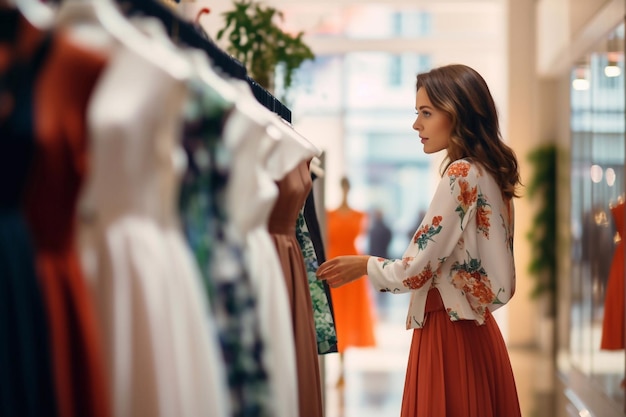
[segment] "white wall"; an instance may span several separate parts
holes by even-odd
[[[589,51],[599,40],[604,38],[608,33],[624,19],[625,4],[623,0],[538,0],[536,10],[537,32],[536,42],[537,54],[537,69],[539,78],[558,78],[566,75],[572,65]]]

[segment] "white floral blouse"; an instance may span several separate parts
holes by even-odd
[[[493,177],[477,163],[459,159],[449,166],[441,179],[429,208],[419,228],[414,235],[402,259],[394,260],[373,257],[369,259],[367,267],[370,280],[378,291],[397,293],[412,292],[406,328],[422,328],[424,324],[424,312],[427,294],[431,288],[438,288],[447,312],[452,321],[473,320],[483,325],[488,310],[493,311],[509,301],[515,290],[515,271],[513,249],[514,212],[512,200],[505,200]]]

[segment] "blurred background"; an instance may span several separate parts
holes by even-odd
[[[416,74],[442,65],[460,63],[471,66],[485,77],[498,107],[503,138],[517,153],[524,189],[522,198],[516,201],[515,253],[517,268],[517,287],[514,299],[495,314],[510,353],[524,417],[613,417],[626,415],[626,328],[624,250],[623,244],[626,164],[624,57],[626,0],[266,0],[257,3],[278,9],[276,20],[283,32],[299,34],[314,56],[297,68],[290,87],[282,81],[286,68],[279,65],[271,80],[271,91],[286,107],[295,130],[322,150],[313,189],[322,238],[328,243],[328,221],[332,212],[342,207],[355,211],[354,250],[363,253],[377,252],[390,258],[401,256],[423,216],[439,178],[443,154],[425,155],[413,128]],[[340,354],[320,354],[326,417],[398,416],[411,335],[404,325],[409,297],[374,293],[366,281],[361,300],[369,308],[374,341],[348,347]],[[202,27],[204,34],[192,30],[196,39],[205,35],[226,52],[229,38],[219,36],[227,14],[238,3],[233,0],[155,0],[148,2],[120,0],[118,6],[149,7],[159,4]],[[81,1],[0,0],[0,6],[67,5],[81,5]],[[3,20],[4,43],[12,48],[10,20]],[[181,27],[169,20],[170,37],[176,38]],[[113,2],[95,1],[86,5],[111,6]],[[349,183],[349,196],[340,184]],[[389,244],[372,249],[384,239]],[[181,338],[175,342],[183,346],[188,339]],[[69,301],[83,301],[79,295]]]
[[[516,202],[516,232],[517,294],[509,305],[499,311],[497,318],[511,353],[525,416],[623,416],[626,405],[623,384],[626,363],[623,344],[609,349],[602,347],[602,332],[623,334],[624,272],[611,272],[615,256],[623,257],[623,248],[612,209],[623,202],[625,149],[624,138],[624,0],[331,0],[265,0],[284,14],[281,26],[292,34],[302,31],[316,58],[301,65],[284,101],[291,110],[294,128],[323,150],[324,177],[319,183],[322,206],[330,211],[341,203],[340,179],[345,176],[351,181],[350,206],[372,217],[377,209],[392,232],[388,255],[400,256],[429,202],[443,155],[425,156],[411,126],[414,119],[415,75],[434,67],[452,63],[465,63],[480,72],[489,84],[499,110],[504,140],[518,153],[523,183],[545,185],[545,192],[529,193]],[[401,296],[373,297],[377,343],[374,347],[347,349],[345,356],[346,378],[344,386],[337,386],[337,355],[324,356],[327,416],[398,415],[410,335],[403,326],[408,300]],[[193,19],[203,6],[211,10],[197,20],[212,39],[223,25],[223,13],[233,7],[228,0],[187,1],[177,4],[182,14]],[[621,307],[622,317],[604,330],[607,287],[612,279],[622,281],[621,292],[611,299]],[[368,251],[368,235],[366,226],[355,242],[359,250]]]

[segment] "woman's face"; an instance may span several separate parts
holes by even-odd
[[[417,117],[413,125],[413,129],[419,132],[419,136],[424,147],[424,152],[428,154],[434,153],[447,148],[450,140],[452,129],[452,124],[448,114],[435,108],[432,104],[424,88],[420,87],[417,92],[416,97],[416,111]]]

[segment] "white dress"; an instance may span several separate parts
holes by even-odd
[[[92,223],[82,225],[83,247],[87,259],[92,259],[91,280],[105,334],[105,341],[115,417],[148,416],[227,416],[229,410],[225,388],[225,378],[215,330],[209,315],[198,272],[179,230],[175,209],[178,177],[175,160],[179,138],[177,130],[183,101],[186,95],[183,63],[163,49],[153,51],[167,56],[159,66],[145,54],[139,54],[119,45],[113,53],[92,97],[88,113],[90,135],[91,169],[87,181],[83,204],[92,215]]]
[[[245,241],[247,268],[256,291],[261,330],[265,349],[264,361],[268,372],[276,417],[289,417],[298,415],[299,411],[297,364],[292,315],[284,274],[276,248],[268,230],[269,218],[278,197],[279,190],[276,183],[302,161],[312,158],[318,150],[298,141],[286,134],[291,128],[276,120],[276,116],[260,106],[254,99],[250,100],[249,92],[241,88],[242,93],[234,112],[230,115],[224,131],[224,143],[232,150],[234,162],[228,184],[227,202],[232,223],[237,232]],[[311,381],[299,381],[306,384]]]
[[[291,312],[282,267],[267,228],[268,219],[278,195],[278,187],[265,168],[268,156],[278,145],[277,139],[268,136],[265,127],[244,111],[237,109],[229,117],[224,133],[225,144],[232,146],[233,160],[227,190],[227,203],[233,228],[238,236],[243,240],[248,272],[255,291],[264,350],[263,360],[268,374],[275,417],[289,417],[298,415],[298,388],[295,347],[292,327]]]

